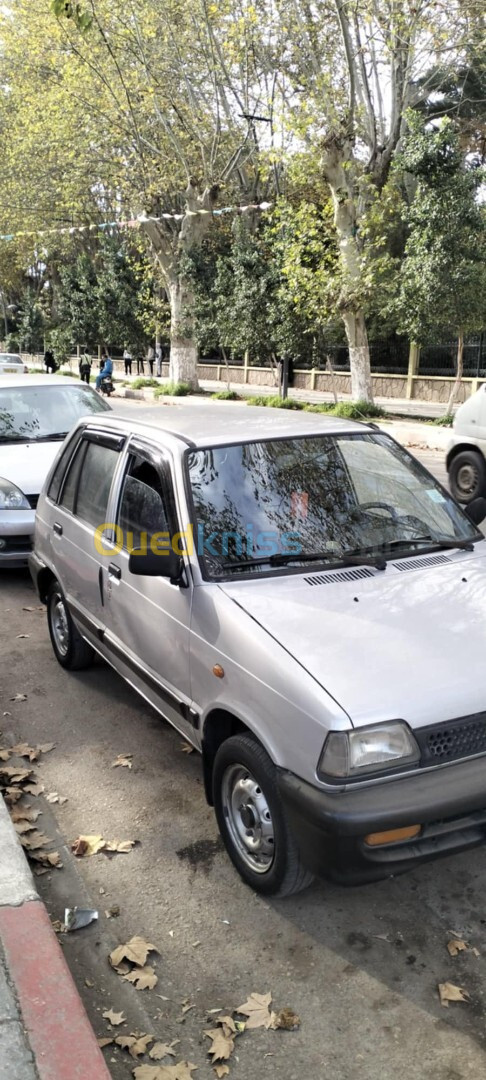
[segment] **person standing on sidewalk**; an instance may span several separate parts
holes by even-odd
[[[144,357],[142,349],[138,349],[137,352],[136,357],[137,371],[137,375],[144,375]]]
[[[155,352],[153,346],[148,346],[147,353],[146,357],[150,372],[150,376],[153,377],[155,356]]]
[[[129,349],[126,346],[123,353],[124,366],[125,368],[125,375],[131,375],[132,371],[132,355]]]
[[[86,351],[82,355],[79,362],[79,367],[80,379],[85,382],[89,385],[90,381],[90,377],[92,362],[90,354]]]
[[[160,343],[158,342],[155,349],[156,367],[156,376],[161,379],[162,376],[162,348]]]

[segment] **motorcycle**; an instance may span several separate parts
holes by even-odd
[[[114,391],[114,386],[111,375],[105,375],[101,381],[100,388],[100,392],[106,396],[110,396]]]

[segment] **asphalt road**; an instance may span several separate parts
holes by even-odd
[[[69,800],[61,806],[33,798],[42,809],[42,830],[56,841],[65,867],[37,879],[52,918],[63,919],[65,905],[97,908],[99,921],[63,938],[63,948],[98,1036],[145,1031],[168,1043],[178,1038],[177,1053],[197,1065],[196,1080],[213,1078],[204,1030],[214,1025],[214,1009],[229,1010],[243,1003],[251,992],[271,992],[276,1007],[290,1006],[302,1018],[299,1031],[249,1031],[239,1038],[229,1069],[234,1080],[387,1080],[465,1080],[486,1075],[486,1036],[483,993],[486,958],[486,848],[431,864],[405,876],[350,890],[322,881],[294,899],[267,902],[246,889],[222,851],[213,813],[205,804],[198,755],[184,753],[180,736],[102,663],[81,673],[65,673],[55,661],[49,642],[44,612],[38,606],[26,572],[9,572],[0,581],[3,621],[0,642],[0,683],[3,741],[22,738],[33,744],[54,741],[56,746],[37,769],[47,792],[59,792]],[[154,962],[159,981],[155,989],[138,992],[111,970],[106,958],[112,947],[140,934],[158,948]],[[75,859],[68,848],[79,834],[102,834],[106,839],[138,840],[130,854]],[[135,1063],[125,1050],[109,1047],[103,1052],[115,1080],[130,1077]],[[441,1007],[436,985],[447,981],[467,988],[471,1002]],[[450,958],[446,945],[452,934],[462,937],[478,949]],[[126,1023],[111,1031],[101,1012],[111,1008],[125,1013]],[[110,767],[116,755],[133,754],[133,769]],[[427,464],[441,474],[440,455],[426,454]],[[104,911],[118,904],[120,917],[107,919]],[[17,692],[28,695],[26,701],[12,702]]]

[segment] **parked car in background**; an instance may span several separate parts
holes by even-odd
[[[449,444],[446,458],[451,493],[460,503],[467,504],[478,498],[486,495],[486,383],[456,410],[453,426],[453,434]]]
[[[305,887],[314,872],[360,882],[397,873],[424,860],[484,843],[486,823],[486,691],[483,673],[486,650],[486,541],[472,521],[484,518],[486,500],[469,508],[470,519],[426,470],[389,436],[370,426],[337,419],[252,408],[196,408],[185,405],[127,420],[113,414],[79,422],[61,450],[40,497],[30,569],[46,611],[54,654],[65,669],[88,667],[98,652],[202,754],[205,787],[229,855],[243,879],[260,893],[286,895]]]
[[[22,373],[27,374],[29,370],[27,366],[23,361],[20,355],[7,353],[0,353],[0,375],[7,374],[17,374]]]
[[[81,416],[109,411],[110,407],[94,390],[76,380],[58,376],[34,375],[27,378],[22,374],[17,376],[5,375],[0,379],[0,566],[16,566],[25,564],[32,545],[35,511],[40,490],[61,443],[73,425]]]

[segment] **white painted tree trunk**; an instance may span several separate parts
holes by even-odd
[[[368,337],[364,315],[362,311],[353,312],[349,311],[343,313],[343,319],[345,326],[350,358],[351,382],[351,396],[354,401],[360,401],[373,402],[373,394]]]
[[[452,387],[445,415],[450,415],[452,412],[454,404],[455,404],[463,376],[463,363],[464,341],[464,334],[463,330],[459,330],[458,341],[456,367],[456,378]]]
[[[192,309],[193,299],[190,292],[180,278],[174,278],[169,281],[168,290],[171,313],[170,344],[169,379],[173,383],[185,382],[195,390],[198,386],[197,365],[198,355],[193,333]]]

